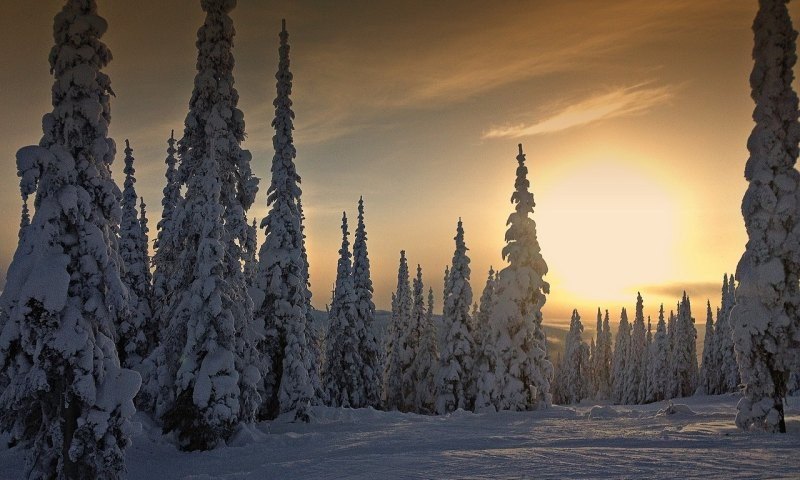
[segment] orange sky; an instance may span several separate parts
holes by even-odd
[[[664,2],[574,0],[519,2],[290,2],[241,0],[232,15],[237,29],[235,73],[254,163],[262,188],[252,214],[263,217],[271,151],[271,120],[280,18],[286,17],[291,37],[298,170],[302,177],[315,306],[324,308],[335,275],[342,209],[354,216],[358,195],[364,195],[377,306],[388,308],[400,248],[406,250],[411,264],[422,264],[426,282],[440,295],[443,270],[452,257],[456,218],[463,217],[472,264],[476,301],[490,264],[498,268],[514,178],[516,143],[523,143],[528,157],[540,239],[552,286],[544,322],[564,322],[576,306],[590,325],[597,306],[610,309],[615,319],[621,306],[633,307],[637,290],[642,290],[647,313],[655,315],[659,301],[672,308],[684,288],[693,298],[697,320],[703,322],[706,297],[717,305],[722,274],[733,270],[744,247],[745,235],[739,209],[752,107],[748,85],[755,1],[679,0]],[[138,193],[146,198],[153,228],[159,215],[166,142],[170,129],[181,131],[194,76],[195,32],[203,19],[198,0],[97,1],[110,26],[104,39],[115,56],[108,70],[117,96],[112,105],[112,135],[119,143],[129,137],[137,159]],[[20,204],[13,155],[19,147],[39,141],[41,116],[50,109],[48,64],[52,19],[62,2],[54,0],[0,1],[0,153],[5,167],[0,179],[0,214],[7,228],[0,232],[0,270],[5,271],[15,248]],[[121,183],[122,157],[118,154],[114,175]],[[795,19],[800,7],[790,3]]]

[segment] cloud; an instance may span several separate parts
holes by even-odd
[[[499,138],[516,138],[560,132],[575,127],[619,117],[643,113],[658,105],[662,104],[674,96],[674,88],[669,86],[653,87],[647,87],[643,84],[616,89],[606,93],[597,95],[567,106],[532,124],[522,124],[493,127],[483,134],[482,138],[486,139]]]
[[[660,284],[645,286],[642,289],[643,295],[649,294],[654,295],[674,298],[676,303],[681,298],[684,292],[688,294],[695,304],[704,308],[706,300],[711,300],[713,307],[715,299],[718,301],[721,294],[721,282],[696,282],[686,281],[688,282]],[[699,313],[695,312],[695,317],[700,317]],[[664,307],[669,311],[669,306]],[[706,311],[703,308],[702,312]]]

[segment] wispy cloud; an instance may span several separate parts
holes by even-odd
[[[516,138],[560,132],[571,128],[614,118],[642,113],[669,100],[674,94],[674,88],[670,86],[648,87],[643,83],[635,86],[620,88],[573,103],[552,113],[545,118],[530,124],[525,123],[493,127],[483,134],[483,139],[500,138]]]
[[[685,291],[693,299],[695,304],[703,305],[708,298],[714,306],[714,300],[719,298],[721,286],[721,281],[717,283],[713,282],[700,282],[686,281],[682,282],[668,283],[642,286],[641,292],[644,296],[648,294],[672,298],[679,301]]]

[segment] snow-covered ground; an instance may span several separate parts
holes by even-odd
[[[383,479],[610,478],[800,478],[800,396],[790,399],[787,435],[773,435],[740,432],[733,427],[736,396],[718,396],[677,399],[673,414],[664,414],[665,402],[643,406],[594,406],[586,404],[576,408],[557,407],[537,412],[482,414],[459,412],[443,418],[369,410],[317,408],[313,424],[298,424],[281,421],[263,423],[238,435],[228,447],[209,452],[186,453],[177,451],[144,416],[137,414],[135,421],[142,423],[127,454],[129,479]],[[0,454],[0,479],[22,479],[22,451],[2,447]]]

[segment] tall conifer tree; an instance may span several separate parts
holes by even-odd
[[[152,319],[150,299],[150,282],[149,257],[147,250],[147,240],[136,204],[138,197],[134,185],[136,181],[135,174],[133,150],[126,139],[124,166],[125,180],[121,206],[122,214],[121,218],[119,250],[122,263],[122,280],[129,292],[128,313],[117,328],[117,344],[121,363],[125,368],[139,369],[143,361],[150,353],[154,347],[158,330]]]
[[[534,197],[529,190],[528,169],[525,163],[525,155],[520,143],[517,159],[518,165],[516,173],[515,190],[511,197],[516,211],[509,216],[506,243],[501,254],[510,264],[498,273],[496,290],[497,300],[492,312],[492,323],[498,331],[497,338],[498,358],[496,369],[499,408],[503,410],[525,410],[546,407],[550,404],[550,385],[553,375],[553,366],[548,358],[545,334],[542,328],[542,310],[549,292],[549,283],[542,279],[548,270],[542,255],[536,232],[536,224],[530,216],[535,206]]]
[[[360,355],[360,344],[359,333],[363,331],[362,320],[358,314],[356,297],[352,273],[351,253],[349,247],[347,217],[343,212],[342,223],[342,243],[339,251],[340,255],[337,266],[336,286],[333,301],[330,307],[327,339],[326,360],[326,367],[324,371],[324,385],[328,400],[332,406],[360,408],[366,405],[365,392],[362,373],[363,369],[363,361]]]
[[[450,270],[448,295],[444,300],[443,316],[442,321],[444,342],[440,354],[440,363],[436,383],[437,394],[436,411],[440,414],[449,413],[457,409],[470,409],[474,401],[475,389],[472,379],[472,374],[474,359],[474,344],[469,309],[472,302],[472,290],[469,282],[471,271],[469,266],[470,260],[467,254],[468,249],[464,240],[464,231],[461,219],[459,218],[455,240],[455,249]]]
[[[242,270],[243,248],[247,235],[246,212],[254,200],[258,182],[250,172],[250,153],[239,147],[244,138],[244,114],[237,108],[238,94],[234,86],[232,53],[234,30],[230,13],[236,4],[236,0],[203,0],[201,5],[206,15],[196,43],[198,51],[197,72],[182,139],[177,143],[180,158],[179,181],[186,186],[186,195],[177,207],[173,219],[180,234],[178,265],[172,278],[168,279],[167,305],[162,312],[171,322],[162,331],[163,364],[159,372],[161,387],[157,409],[167,431],[175,431],[183,449],[206,449],[215,447],[231,435],[240,421],[251,422],[261,398],[259,358],[255,350],[256,336],[252,323],[252,305]]]
[[[751,96],[755,102],[753,117],[755,126],[747,142],[750,155],[745,168],[745,177],[749,184],[742,202],[742,211],[748,236],[748,243],[736,269],[736,304],[731,313],[734,342],[744,390],[744,397],[738,406],[737,425],[742,428],[755,428],[776,432],[785,432],[784,405],[790,372],[800,363],[800,314],[800,212],[797,205],[800,198],[800,174],[795,168],[800,140],[800,124],[798,120],[798,97],[793,88],[797,33],[792,24],[785,0],[759,0],[759,9],[754,22],[754,68],[750,76]]]
[[[23,198],[35,193],[35,212],[21,239],[8,271],[6,286],[0,298],[0,428],[28,450],[25,476],[34,479],[69,478],[118,478],[124,474],[124,449],[129,445],[127,421],[134,412],[133,398],[141,382],[136,372],[121,368],[114,343],[115,329],[126,309],[127,291],[121,280],[117,240],[120,218],[120,191],[109,172],[117,147],[108,136],[111,90],[110,79],[102,70],[112,58],[109,50],[101,40],[108,27],[94,0],[69,0],[54,19],[53,35],[55,43],[50,53],[53,111],[43,117],[43,136],[38,146],[24,147],[17,152],[17,166]]]
[[[276,74],[277,95],[273,103],[275,109],[273,145],[275,152],[271,166],[272,180],[268,191],[267,204],[271,209],[260,225],[265,231],[265,239],[260,249],[258,274],[256,285],[265,296],[256,309],[255,322],[265,328],[266,338],[260,348],[261,354],[266,356],[269,364],[265,378],[266,402],[263,411],[264,416],[273,417],[282,412],[296,411],[299,418],[306,418],[306,408],[312,402],[315,395],[311,372],[315,363],[308,339],[308,296],[306,262],[303,258],[303,236],[299,200],[301,195],[300,180],[294,161],[297,153],[293,142],[294,114],[290,97],[293,77],[290,68],[288,36],[284,23],[280,33],[279,66]]]
[[[375,306],[373,300],[373,286],[371,278],[370,265],[367,248],[367,234],[364,219],[364,204],[362,196],[358,203],[358,220],[353,247],[353,279],[357,304],[356,304],[359,320],[359,324],[362,328],[359,334],[359,353],[363,362],[362,374],[365,391],[365,404],[376,408],[380,407],[382,394],[382,378],[381,351],[375,333]]]
[[[405,372],[409,367],[413,352],[414,341],[413,332],[409,327],[412,303],[407,260],[405,256],[405,251],[400,251],[397,287],[392,299],[392,317],[386,342],[387,360],[385,367],[385,405],[388,410],[396,410],[407,411],[411,409],[405,400],[403,377]]]

